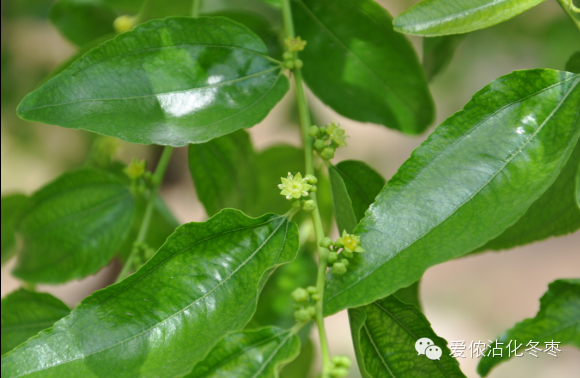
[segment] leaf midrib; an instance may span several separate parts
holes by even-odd
[[[183,90],[166,92],[139,96],[120,97],[112,98],[103,98],[81,99],[73,101],[61,103],[51,104],[23,109],[20,109],[21,114],[22,113],[48,108],[65,106],[79,103],[90,102],[125,101],[130,101],[140,99],[149,98],[173,94],[185,93],[214,88],[227,85],[261,76],[275,70],[281,69],[281,67],[275,66],[265,70],[253,74],[222,82],[199,87],[191,88]]]
[[[165,319],[146,329],[132,336],[94,352],[88,354],[84,354],[78,357],[62,361],[57,364],[43,367],[42,369],[38,369],[25,372],[23,374],[13,377],[16,378],[39,371],[51,369],[77,360],[86,358],[125,343],[142,335],[156,328],[162,324],[175,317],[206,298],[220,287],[242,268],[248,261],[254,257],[279,229],[283,224],[288,222],[281,221],[279,225],[275,228],[259,247],[227,277],[212,289],[202,296]],[[156,270],[166,262],[199,244],[226,234],[249,229],[260,227],[284,217],[275,217],[261,224],[244,227],[222,233],[197,242],[177,253],[172,255],[154,268],[122,290],[112,296],[105,299],[95,310],[109,300],[119,295],[124,292]],[[69,328],[76,323],[70,324]]]
[[[509,157],[502,167],[501,167],[478,189],[468,198],[443,219],[424,233],[394,253],[393,256],[397,255],[419,240],[424,236],[443,223],[457,211],[461,208],[483,189],[492,180],[520,153],[539,132],[548,121],[564,102],[568,96],[576,87],[580,81],[577,74],[568,79],[552,85],[543,89],[542,90],[506,105],[482,120],[454,143],[450,145],[430,162],[426,166],[421,168],[421,170],[412,180],[405,184],[406,187],[417,179],[425,169],[431,165],[453,147],[459,143],[473,132],[486,121],[502,110],[536,95],[573,79],[576,79],[576,83],[570,87],[569,91],[562,98],[557,106],[531,136],[522,145],[518,150]],[[329,303],[341,294],[362,282],[368,277],[381,267],[385,263],[382,263],[354,282],[328,299],[325,303]],[[375,228],[373,230],[383,234],[382,231]],[[358,224],[362,224],[363,220]]]

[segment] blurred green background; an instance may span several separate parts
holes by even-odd
[[[448,340],[487,341],[526,317],[532,317],[538,309],[538,300],[553,279],[580,276],[580,234],[576,233],[507,252],[489,253],[457,260],[430,269],[423,280],[422,297],[426,314],[438,334]],[[1,195],[17,192],[31,193],[66,170],[84,165],[95,137],[90,133],[22,121],[16,115],[15,109],[22,98],[39,84],[47,74],[75,53],[76,47],[64,39],[47,19],[52,0],[2,0],[1,77]],[[580,33],[566,16],[555,0],[550,0],[505,23],[469,34],[461,42],[449,66],[431,82],[431,87],[437,107],[437,124],[463,107],[473,94],[496,78],[516,70],[538,68],[563,69],[569,57],[580,48]],[[366,161],[388,179],[427,136],[408,137],[380,126],[354,122],[340,117],[310,95],[315,117],[321,124],[338,119],[351,136],[349,148],[338,151],[335,161],[354,159]],[[181,222],[205,220],[206,216],[196,197],[187,167],[186,149],[177,149],[162,189],[163,197]],[[558,359],[546,356],[537,359],[527,356],[500,366],[489,377],[576,378],[580,369],[580,351],[566,346]],[[300,141],[292,96],[287,96],[262,123],[250,130],[257,151],[281,141],[299,146]],[[113,281],[119,266],[113,264],[96,275],[83,281],[55,287],[41,287],[73,305],[89,294]],[[280,16],[275,8],[269,7],[259,0],[205,0],[202,12],[208,13],[226,9],[250,10],[260,13],[263,18],[279,26]],[[330,340],[334,353],[354,356],[345,313],[328,318]],[[153,166],[160,151],[156,146],[146,147],[122,143],[117,157],[128,163],[132,157],[147,158]],[[2,267],[2,297],[20,284],[9,275],[12,264]],[[417,1],[380,0],[395,17]],[[477,361],[468,358],[460,362],[467,377],[476,377],[475,368]],[[422,38],[411,37],[412,42],[421,55]],[[360,377],[354,368],[351,377]]]

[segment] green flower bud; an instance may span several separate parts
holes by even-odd
[[[352,362],[349,357],[343,356],[335,356],[334,358],[333,356],[332,362],[336,368],[337,367],[349,368],[352,366]]]
[[[130,30],[134,28],[137,23],[137,17],[127,16],[129,15],[124,15],[119,17],[114,20],[113,25],[114,28],[117,33],[122,33]]]
[[[306,289],[300,288],[296,288],[291,294],[292,298],[297,302],[306,302],[309,298],[309,294]]]
[[[313,294],[312,296],[312,300],[316,301],[320,301],[322,298],[320,294]]]
[[[318,291],[317,287],[313,286],[308,286],[306,289],[308,293],[313,294],[319,293],[318,292]]]
[[[347,271],[346,265],[340,262],[338,262],[333,264],[332,272],[337,275],[344,275]]]
[[[285,60],[293,60],[294,58],[294,53],[290,51],[286,51],[285,53],[284,51],[283,58]]]
[[[303,61],[299,59],[295,59],[294,61],[294,65],[296,69],[301,69],[303,66]]]
[[[302,202],[299,200],[294,200],[292,203],[292,207],[297,208],[301,208],[302,206]]]
[[[349,370],[345,368],[341,367],[335,367],[337,368],[333,368],[330,372],[330,376],[333,378],[344,378],[348,376],[349,372]]]
[[[311,320],[312,317],[310,313],[307,309],[301,309],[294,312],[296,313],[294,313],[296,320],[299,322],[306,322],[310,320]]]
[[[325,141],[321,139],[317,139],[314,143],[314,148],[318,151],[319,151],[323,150],[326,146]]]
[[[132,180],[136,180],[140,178],[144,175],[145,171],[146,161],[144,160],[138,161],[140,160],[134,159],[133,159],[129,166],[125,168],[124,169],[125,174]]]
[[[326,147],[321,151],[320,155],[323,159],[328,160],[334,158],[335,150],[334,148],[330,147]]]
[[[351,259],[353,257],[353,253],[346,250],[344,250],[341,252],[341,256],[347,259]]]
[[[294,69],[295,65],[293,60],[286,60],[284,63],[284,67],[288,69]]]
[[[314,193],[317,192],[317,186],[313,185],[312,184],[312,188],[311,186],[310,192]]]
[[[335,252],[329,252],[327,259],[328,260],[328,264],[331,265],[338,261],[338,254]]]
[[[346,266],[350,265],[349,264],[349,261],[348,260],[343,258],[343,259],[340,260],[340,264],[341,263]]]
[[[307,212],[311,212],[315,210],[316,208],[316,204],[314,200],[308,200],[304,202],[303,209]]]
[[[329,248],[332,244],[332,240],[330,238],[326,237],[322,239],[320,243],[320,246],[324,248]]]
[[[313,175],[309,174],[304,177],[308,180],[308,183],[313,185],[318,183],[318,179]]]
[[[306,310],[309,314],[311,319],[312,318],[316,315],[316,308],[314,306],[310,306],[306,308]]]
[[[318,135],[319,131],[319,127],[314,125],[310,127],[308,131],[308,135],[312,137],[316,137]],[[306,177],[308,177],[307,175]]]

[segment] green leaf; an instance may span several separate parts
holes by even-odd
[[[580,51],[576,51],[570,58],[566,64],[566,66],[565,70],[569,72],[576,73],[580,73]]]
[[[115,32],[113,24],[117,16],[114,10],[107,5],[105,1],[99,0],[59,0],[50,9],[49,17],[51,21],[64,37],[78,46],[82,46],[89,43],[98,38]]]
[[[2,377],[9,377],[38,375],[60,377],[115,377],[119,376],[162,377],[182,376],[190,372],[196,363],[202,360],[220,339],[232,332],[240,331],[250,319],[256,307],[257,297],[269,273],[277,266],[294,260],[298,246],[298,227],[287,218],[271,214],[258,218],[250,218],[235,210],[224,210],[206,222],[187,224],[178,228],[153,258],[135,273],[119,283],[97,292],[87,298],[67,317],[58,322],[53,329],[42,333],[2,358]]]
[[[293,0],[293,11],[297,32],[308,44],[300,56],[304,63],[303,73],[309,88],[326,104],[343,116],[359,121],[381,124],[408,134],[418,134],[424,131],[434,118],[434,107],[423,70],[412,46],[405,36],[395,32],[392,27],[392,17],[378,4],[371,0]]]
[[[349,310],[349,316],[352,336],[358,363],[363,378],[385,378],[389,377],[412,378],[423,376],[432,378],[443,377],[447,378],[458,377],[466,377],[459,368],[457,360],[451,357],[445,340],[437,336],[431,328],[429,322],[416,306],[402,303],[394,295],[366,306]],[[417,341],[422,338],[428,338],[443,352],[439,360],[432,360],[425,355],[418,355],[415,346]]]
[[[543,2],[545,0],[477,0],[452,2],[445,0],[425,0],[399,15],[393,22],[395,30],[403,33],[427,36],[435,36],[464,33],[492,26],[512,18]]]
[[[293,361],[284,367],[280,373],[280,378],[309,378],[316,351],[310,337],[302,340],[301,346],[301,350],[299,356]]]
[[[500,352],[495,350],[495,356],[487,356],[490,350],[484,352],[486,356],[480,360],[477,371],[483,377],[488,375],[491,369],[514,356],[509,353],[510,342],[512,350],[516,345],[523,344],[517,353],[525,353],[524,350],[532,346],[525,346],[531,340],[539,343],[537,347],[547,353],[546,342],[560,342],[557,347],[564,345],[573,345],[580,348],[580,279],[569,279],[567,280],[558,280],[551,283],[548,290],[540,300],[540,309],[534,318],[526,319],[505,332],[497,338],[497,342],[504,345],[494,343],[493,347],[501,348],[501,356],[496,355]]]
[[[51,327],[55,322],[68,315],[70,310],[63,302],[49,294],[33,292],[24,289],[20,289],[6,296],[1,302],[1,354],[2,356],[41,331]]]
[[[252,331],[245,331],[229,335],[215,346],[204,361],[198,364],[186,378],[253,378],[257,377],[264,378],[277,378],[280,367],[296,358],[300,349],[300,339],[291,331],[273,327]]]
[[[201,143],[243,128],[250,127],[261,121],[288,90],[288,80],[282,73],[281,65],[267,56],[267,48],[259,38],[242,25],[221,17],[177,17],[150,21],[122,34],[90,51],[64,71],[27,96],[17,110],[23,119],[90,131],[119,138],[132,143],[184,146],[190,143]]]
[[[423,39],[423,67],[426,73],[428,80],[431,81],[434,77],[445,69],[449,65],[458,46],[465,36],[466,35],[454,35],[426,38]]]
[[[415,305],[416,307],[420,309],[422,308],[420,298],[419,287],[420,289],[420,281],[418,281],[405,288],[401,288],[396,292],[393,295],[403,303]]]
[[[13,274],[27,282],[56,284],[82,278],[94,273],[110,262],[120,244],[124,239],[131,225],[135,204],[133,197],[129,191],[117,177],[109,173],[92,169],[84,169],[66,173],[34,194],[23,209],[17,230],[22,235],[23,245]]]
[[[353,208],[356,217],[357,223],[364,217],[366,212],[385,185],[384,178],[364,162],[350,160],[346,160],[337,164],[334,168],[341,176],[348,192]]]
[[[142,16],[146,18],[145,21],[158,18],[164,18],[172,16],[190,16],[192,9],[192,0],[174,0],[170,1],[148,0],[102,0],[110,6],[124,13],[131,13],[135,14],[142,13]]]
[[[244,130],[239,130],[235,132],[202,144],[193,144],[189,146],[189,167],[196,188],[197,196],[204,206],[208,215],[212,216],[225,208],[235,208],[254,215],[253,209],[258,198],[257,193],[257,166],[256,157],[248,133]],[[276,191],[275,185],[269,190]]]
[[[577,171],[580,164],[580,143],[577,143],[571,156],[554,183],[528,210],[518,221],[499,236],[479,248],[475,252],[490,250],[499,250],[508,249],[553,237],[565,235],[577,231],[580,227],[580,210],[576,205],[576,183]]]
[[[332,314],[343,309],[368,304],[418,280],[427,268],[458,257],[472,251],[500,234],[517,221],[528,209],[554,182],[570,156],[580,136],[579,108],[580,100],[580,75],[551,70],[515,71],[494,81],[476,94],[463,110],[448,118],[412,155],[387,184],[355,231],[360,237],[365,253],[357,254],[350,262],[349,273],[339,278],[330,273],[327,283],[325,314]]]
[[[23,207],[25,206],[28,200],[27,196],[20,194],[6,196],[1,198],[0,208],[1,214],[1,263],[2,265],[12,258],[16,252],[15,243],[15,236],[14,227]]]
[[[343,180],[340,174],[335,167],[331,165],[329,168],[329,175],[332,191],[336,220],[339,233],[346,231],[348,234],[353,232],[358,223],[357,219],[355,215],[350,197]]]

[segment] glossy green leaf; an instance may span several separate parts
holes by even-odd
[[[394,23],[395,30],[403,33],[427,36],[435,36],[464,33],[492,26],[512,18],[543,2],[544,0],[464,0],[457,1],[436,0],[425,0],[395,18]]]
[[[495,350],[495,356],[487,356],[490,350],[485,351],[486,357],[481,359],[478,365],[478,373],[483,377],[488,375],[490,370],[502,362],[509,360],[515,354],[510,354],[509,349],[521,344],[521,348],[517,350],[517,354],[526,354],[524,350],[532,346],[526,346],[530,340],[540,343],[536,346],[545,353],[550,353],[549,348],[545,343],[554,341],[560,343],[555,346],[558,348],[564,345],[573,345],[580,348],[580,279],[570,279],[566,280],[558,280],[551,283],[548,290],[540,300],[540,309],[534,318],[526,319],[500,335],[497,339],[498,345],[493,344],[493,347],[501,348],[501,355]],[[557,357],[558,352],[554,351]]]
[[[2,299],[1,304],[1,355],[5,354],[24,342],[41,331],[51,327],[55,322],[68,315],[70,310],[63,302],[49,294],[33,292],[23,289],[19,289]]]
[[[113,24],[117,16],[115,11],[107,5],[105,1],[101,0],[58,0],[51,8],[49,16],[51,21],[64,37],[78,46],[82,46],[98,38],[115,32]]]
[[[405,36],[395,32],[392,27],[392,17],[378,4],[372,0],[292,0],[293,10],[297,33],[309,43],[300,56],[304,62],[303,75],[310,89],[326,104],[343,116],[359,121],[381,124],[408,134],[420,134],[434,120],[434,107],[423,70],[412,46]]]
[[[241,330],[250,319],[256,307],[257,296],[267,276],[276,266],[294,260],[298,246],[298,227],[287,218],[271,214],[258,218],[250,218],[235,210],[224,210],[206,222],[187,224],[178,228],[153,258],[138,271],[121,282],[90,295],[67,317],[58,322],[53,329],[42,333],[2,358],[2,377],[24,377],[49,376],[62,378],[73,377],[115,377],[119,376],[162,377],[182,376],[190,372],[196,363],[203,359],[218,341],[229,333]]]
[[[460,34],[462,35],[453,35],[436,37],[424,38],[423,41],[423,67],[429,81],[431,81],[435,76],[441,72],[448,66],[452,59],[456,49],[466,35]]]
[[[353,232],[358,223],[357,219],[355,215],[350,197],[344,182],[340,174],[334,166],[329,166],[329,176],[331,184],[334,207],[336,220],[339,233],[345,231],[349,233]]]
[[[414,378],[421,376],[432,378],[443,378],[466,377],[459,368],[457,360],[451,357],[445,340],[437,336],[431,328],[429,322],[416,306],[404,303],[391,296],[366,306],[349,310],[349,315],[352,336],[358,363],[363,378]],[[439,359],[432,360],[425,355],[418,355],[416,348],[416,342],[422,338],[429,338],[435,345],[431,348],[439,347],[442,353]]]
[[[107,172],[90,169],[84,169],[66,173],[34,194],[23,209],[17,231],[22,235],[23,245],[13,274],[27,282],[55,284],[82,278],[95,272],[110,262],[120,244],[124,239],[131,225],[135,204],[133,197],[130,192],[117,177]]]
[[[193,144],[189,146],[189,167],[196,189],[197,195],[210,217],[225,208],[236,208],[254,216],[255,203],[258,199],[257,192],[257,166],[256,157],[248,134],[244,129],[201,144]],[[275,186],[271,190],[275,191]]]
[[[314,260],[312,253],[308,248],[303,247],[299,253],[297,258],[291,263],[282,266],[272,273],[268,281],[261,292],[256,311],[250,325],[254,328],[258,328],[271,325],[283,328],[290,328],[295,324],[294,307],[294,302],[291,296],[292,291],[298,287],[306,287],[315,285],[316,281],[317,265]]]
[[[90,51],[64,71],[27,96],[17,110],[23,119],[74,128],[79,128],[105,135],[113,136],[132,143],[184,146],[190,143],[201,143],[243,128],[250,127],[261,121],[288,90],[288,80],[281,72],[281,66],[266,55],[268,50],[260,38],[238,23],[219,17],[176,17],[147,22]]]
[[[19,215],[26,204],[28,200],[28,196],[18,194],[6,196],[1,198],[0,210],[1,212],[1,263],[2,265],[10,259],[16,253],[15,242],[15,236],[14,227]]]
[[[332,314],[343,309],[368,304],[418,280],[427,268],[468,253],[500,234],[517,221],[528,209],[554,182],[570,156],[580,136],[580,75],[551,70],[529,70],[515,72],[497,79],[476,94],[463,110],[448,118],[412,155],[387,184],[355,231],[360,237],[365,253],[355,255],[349,266],[349,274],[339,277],[330,274],[327,283],[325,314]]]
[[[403,303],[415,305],[416,307],[420,309],[422,308],[420,299],[420,295],[419,291],[420,287],[420,280],[407,287],[400,289],[392,295],[398,298]]]
[[[284,367],[280,373],[280,378],[307,378],[311,377],[310,371],[311,372],[314,359],[316,352],[315,348],[310,338],[306,338],[301,340],[301,350],[299,356],[294,360]]]
[[[180,225],[161,198],[157,196],[154,206],[152,217],[153,221],[149,227],[145,240],[146,245],[152,249],[157,250],[164,244],[167,239]],[[141,227],[147,204],[145,198],[141,197],[136,200],[136,205],[131,227],[125,239],[117,249],[117,254],[124,262],[132,251],[134,243],[138,236],[139,231]]]
[[[507,249],[552,237],[565,235],[577,231],[580,227],[580,210],[576,205],[576,181],[577,171],[580,164],[580,143],[578,143],[562,171],[554,183],[528,210],[518,221],[499,236],[475,251],[498,250]]]
[[[300,340],[292,331],[271,327],[253,331],[245,331],[229,335],[215,346],[204,361],[198,364],[186,378],[229,378],[233,377],[240,378],[277,378],[280,367],[297,357],[300,349]]]
[[[342,178],[348,192],[353,208],[356,217],[357,223],[364,217],[366,212],[385,185],[385,179],[368,165],[363,162],[352,160],[348,160],[339,162],[334,168]]]
[[[569,72],[576,73],[580,73],[580,50],[572,55],[566,64],[566,66],[565,70]]]

